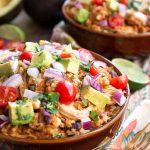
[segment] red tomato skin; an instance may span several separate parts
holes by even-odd
[[[29,51],[24,51],[26,52],[22,52],[22,53],[19,57],[20,60],[24,60],[31,61],[33,54],[33,52]]]
[[[81,60],[85,62],[88,62],[94,60],[94,58],[89,50],[82,48],[80,48],[79,51],[79,55]]]
[[[7,106],[8,104],[8,102],[12,102],[16,101],[16,100],[18,97],[18,92],[17,88],[12,87],[0,86],[0,107],[3,106]]]
[[[123,76],[116,77],[110,80],[110,84],[114,87],[118,89],[120,89],[124,90],[126,87],[128,83],[128,79],[127,75],[121,75]]]
[[[67,105],[68,105],[74,101],[76,97],[76,89],[74,85],[68,81],[60,81],[56,86],[55,91],[59,93],[60,94],[60,98],[59,99],[60,103]]]
[[[103,0],[92,0],[92,3],[96,5],[103,5]]]
[[[66,52],[62,52],[60,56],[62,58],[67,58],[71,57],[71,53]]]
[[[95,76],[99,74],[98,68],[94,67],[96,66],[91,66],[90,69],[90,74],[93,76]]]
[[[120,4],[121,3],[125,5],[126,5],[128,4],[128,0],[120,0]]]
[[[108,22],[110,27],[115,28],[122,26],[124,24],[124,20],[122,16],[118,14],[119,15],[111,16],[109,17]]]
[[[0,39],[0,49],[3,49],[5,44],[4,40]]]

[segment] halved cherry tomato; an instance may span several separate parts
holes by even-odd
[[[79,56],[81,60],[81,61],[88,62],[94,60],[94,58],[90,52],[89,50],[82,48],[80,48],[79,51]]]
[[[4,40],[0,39],[0,49],[4,48],[5,43]]]
[[[74,85],[68,81],[60,81],[56,86],[55,91],[59,93],[60,95],[59,101],[64,104],[67,105],[68,105],[74,101],[76,97],[76,89]]]
[[[12,87],[0,86],[0,106],[7,106],[8,102],[12,102],[16,101],[16,100],[18,96],[18,92],[17,88]]]
[[[115,88],[124,90],[126,87],[128,83],[128,79],[127,75],[121,75],[123,76],[119,76],[114,78],[110,80],[110,84],[115,87]]]
[[[34,53],[30,51],[26,51],[22,53],[19,57],[20,60],[26,60],[31,61],[33,54]]]
[[[125,5],[126,5],[128,4],[128,0],[120,0],[120,4],[121,3]]]
[[[95,76],[99,74],[99,72],[98,68],[94,67],[96,66],[91,66],[90,69],[90,74],[93,76]]]
[[[110,27],[115,28],[123,25],[124,23],[124,18],[118,14],[119,15],[111,16],[109,17],[108,22]]]
[[[96,5],[102,5],[104,1],[102,0],[92,0],[92,3]]]
[[[66,52],[62,52],[60,56],[62,58],[67,58],[71,57],[71,53]]]

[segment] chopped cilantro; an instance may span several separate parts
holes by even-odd
[[[57,139],[58,138],[62,138],[64,136],[60,133],[54,132],[52,135],[52,137]]]
[[[57,103],[59,99],[59,93],[55,92],[52,92],[48,94],[48,99],[53,103]]]
[[[88,100],[84,99],[82,101],[82,105],[83,107],[87,107],[89,102]]]
[[[98,112],[94,111],[90,111],[90,114],[89,115],[92,120],[97,121],[99,120],[99,117]]]
[[[82,62],[80,65],[80,66],[83,70],[87,72],[88,70],[89,72],[90,67],[86,65],[85,66]]]

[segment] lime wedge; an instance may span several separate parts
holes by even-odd
[[[129,85],[131,90],[137,90],[144,87],[149,81],[149,79],[148,75],[146,75],[140,67],[136,64],[128,60],[127,60],[120,58],[116,58],[112,60],[112,62],[122,73],[127,75],[129,80]]]
[[[4,24],[0,26],[0,37],[5,39],[10,40],[18,41],[25,42],[26,38],[26,34],[25,33],[22,29],[15,25],[9,24]]]

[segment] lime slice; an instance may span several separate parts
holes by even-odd
[[[112,60],[112,62],[122,73],[127,75],[129,80],[129,85],[131,90],[137,90],[144,87],[149,81],[149,78],[138,65],[130,61],[120,58],[116,58]]]
[[[26,34],[25,33],[22,29],[15,25],[9,24],[3,24],[5,25],[1,25],[0,28],[0,37],[5,39],[10,40],[18,41],[25,42],[26,38]]]

